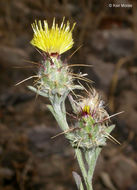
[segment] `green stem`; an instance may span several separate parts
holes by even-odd
[[[51,107],[51,105],[47,105],[47,106],[52,113],[61,129],[63,130],[61,131],[65,131],[69,130],[69,128],[68,124],[66,120],[66,118],[63,112],[62,112],[60,104],[56,103],[57,104],[53,104]]]
[[[88,185],[87,182],[87,173],[83,160],[81,150],[77,148],[76,150],[75,148],[75,152],[79,165],[79,166],[81,170],[82,175],[83,175],[84,180],[86,187]]]
[[[88,165],[88,173],[86,170],[85,165],[83,161],[82,154],[80,149],[75,149],[75,151],[79,165],[83,176],[84,180],[87,190],[93,190],[92,183],[93,176],[97,160],[101,150],[101,148],[97,147],[97,148],[90,150],[84,153],[85,155],[86,160]]]
[[[66,120],[66,118],[61,108],[61,105],[57,103],[53,105],[54,113],[54,115],[59,125],[63,131],[69,130],[69,128],[68,124]]]
[[[88,185],[91,186],[92,186],[92,181],[95,168],[98,157],[101,151],[101,148],[97,147],[98,148],[95,148],[86,152],[85,154],[86,160],[88,164],[88,169],[89,167],[88,172],[87,178],[88,182]]]

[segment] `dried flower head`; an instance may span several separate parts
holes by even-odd
[[[72,36],[72,32],[74,28],[75,24],[75,22],[72,27],[73,28],[70,28],[70,24],[68,20],[66,25],[65,23],[64,25],[64,17],[60,27],[55,23],[55,19],[54,17],[52,26],[50,29],[46,20],[44,20],[44,25],[43,27],[41,21],[34,21],[36,22],[32,24],[32,27],[34,32],[34,36],[32,40],[31,39],[31,44],[42,50],[50,55],[59,55],[72,48],[72,47],[74,43]]]

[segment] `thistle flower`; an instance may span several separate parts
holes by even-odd
[[[52,101],[55,94],[59,96],[59,97],[63,96],[62,101],[69,92],[75,89],[81,89],[81,86],[77,85],[74,85],[73,80],[78,77],[81,78],[83,77],[79,75],[77,77],[72,73],[69,66],[62,61],[60,56],[59,55],[68,50],[72,47],[74,42],[73,43],[72,32],[74,28],[75,24],[75,22],[72,27],[71,29],[69,21],[67,21],[67,24],[64,24],[64,17],[60,27],[55,22],[55,17],[53,20],[53,24],[51,28],[48,27],[48,25],[47,21],[44,21],[44,25],[43,27],[41,21],[33,23],[32,26],[34,32],[34,36],[31,42],[31,44],[35,46],[44,51],[43,55],[43,59],[40,65],[38,74],[38,78],[35,82],[35,87],[28,87],[32,90],[45,97],[49,97]]]
[[[83,98],[81,101],[77,102],[72,99],[72,97],[70,97],[70,100],[78,119],[74,129],[76,129],[72,132],[75,133],[75,137],[72,141],[72,145],[74,146],[78,146],[85,149],[90,149],[96,147],[102,146],[106,144],[106,138],[111,138],[109,134],[109,129],[108,124],[109,116],[106,110],[104,109],[103,102],[100,98],[98,94],[95,90],[90,91],[92,92],[88,92],[88,96],[87,98]]]
[[[36,22],[32,24],[32,26],[34,33],[33,39],[31,40],[31,44],[42,50],[47,53],[51,56],[54,55],[59,55],[63,53],[72,48],[72,47],[74,43],[72,36],[72,32],[74,28],[75,24],[75,22],[72,27],[73,28],[70,28],[70,24],[68,20],[66,25],[65,23],[64,25],[64,17],[60,27],[55,23],[55,19],[54,17],[52,26],[50,29],[46,20],[44,20],[44,25],[43,27],[41,21],[34,21]]]

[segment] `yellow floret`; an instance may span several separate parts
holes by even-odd
[[[85,105],[83,109],[83,113],[84,112],[88,114],[90,114],[90,106]]]
[[[75,22],[73,25],[71,29],[70,30],[70,25],[69,20],[65,26],[64,21],[64,17],[63,20],[59,28],[58,24],[55,24],[55,19],[53,19],[53,24],[51,28],[52,29],[49,29],[47,21],[44,20],[44,28],[42,25],[41,21],[34,21],[36,22],[32,24],[32,26],[34,33],[33,39],[31,40],[31,44],[42,50],[51,55],[52,54],[56,53],[60,55],[61,54],[73,47],[74,42],[72,36],[72,32],[74,28],[75,24]]]

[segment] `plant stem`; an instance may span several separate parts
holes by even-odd
[[[59,103],[55,103],[57,104],[52,104],[52,107],[51,105],[47,105],[47,106],[52,113],[61,129],[63,130],[61,131],[65,131],[69,129],[68,123],[67,123],[65,115],[62,111],[61,107]]]
[[[88,166],[88,173],[86,170],[84,162],[83,163],[82,153],[80,149],[75,149],[75,151],[77,158],[81,171],[81,172],[83,176],[84,180],[87,190],[93,190],[92,183],[93,176],[96,164],[96,162],[100,153],[101,149],[102,148],[98,148],[97,146],[97,148],[90,150],[84,153]]]
[[[66,118],[63,112],[62,111],[60,104],[54,104],[53,106],[55,115],[54,115],[59,125],[63,131],[65,131],[69,129],[68,122],[67,124]]]
[[[93,148],[92,150],[88,150],[85,154],[85,157],[88,164],[88,169],[89,167],[88,172],[87,178],[89,186],[91,183],[92,185],[92,181],[95,168],[98,157],[101,151],[101,148],[97,147],[98,148]]]
[[[87,182],[87,173],[83,160],[81,151],[78,147],[76,150],[75,148],[75,152],[79,165],[79,166],[81,170],[82,175],[83,175],[84,180],[86,187],[88,185]]]

